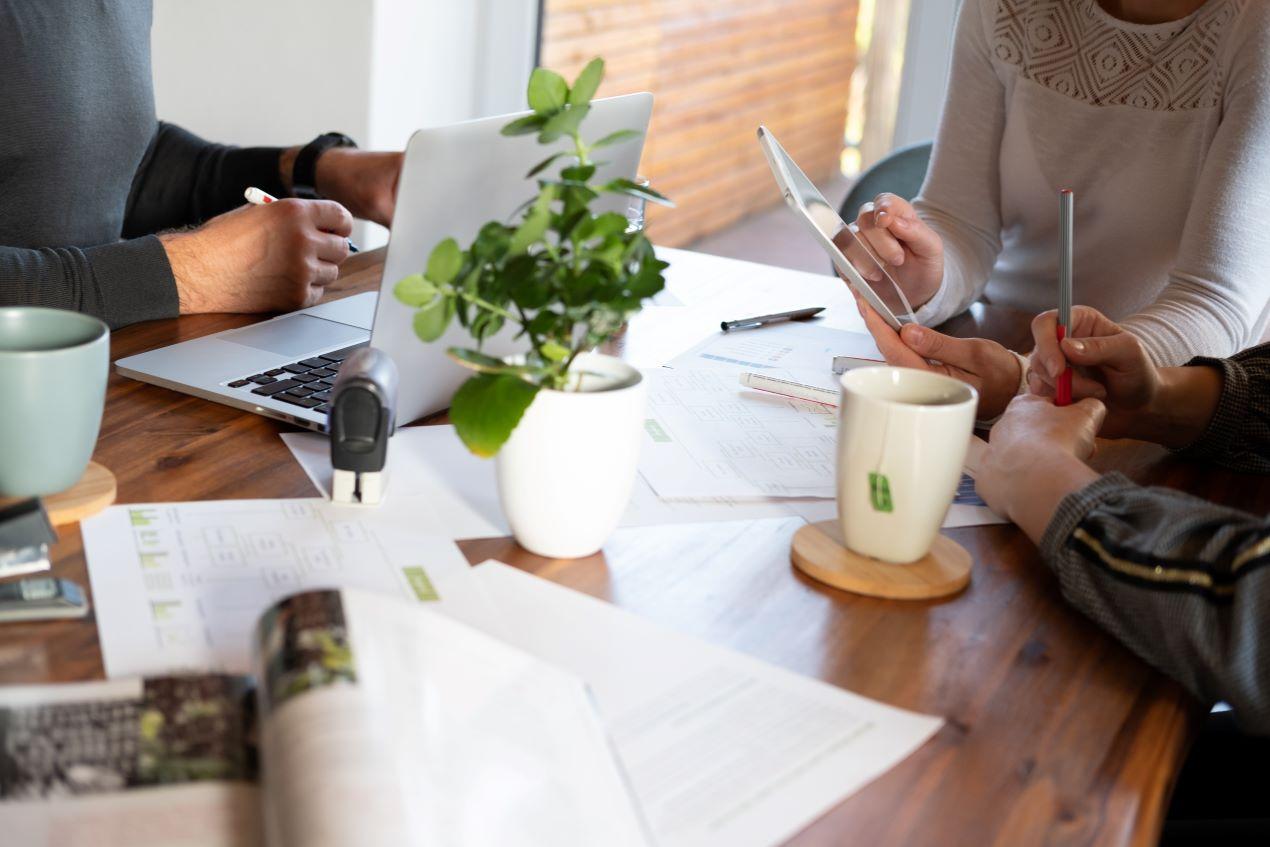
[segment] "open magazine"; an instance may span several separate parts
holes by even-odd
[[[0,841],[26,845],[254,845],[321,847],[328,845],[644,845],[650,841],[586,686],[577,677],[456,621],[399,600],[368,593],[328,590],[296,594],[267,609],[255,628],[255,678],[208,675],[0,689]]]

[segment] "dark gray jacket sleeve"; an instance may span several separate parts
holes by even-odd
[[[1210,462],[1241,472],[1270,473],[1270,344],[1262,344],[1239,353],[1227,359],[1195,358],[1187,365],[1214,367],[1223,373],[1223,388],[1217,409],[1204,435],[1180,454],[1188,458]]]
[[[245,188],[255,186],[275,196],[286,196],[279,171],[280,148],[241,148],[208,142],[178,126],[160,122],[135,176],[128,201],[123,236],[129,238],[180,227],[196,225],[243,204]]]
[[[1041,542],[1042,557],[1057,574],[1065,599],[1151,664],[1183,684],[1207,705],[1221,700],[1230,703],[1240,724],[1250,731],[1270,735],[1270,567],[1270,521],[1172,490],[1137,486],[1116,472],[1063,499]]]

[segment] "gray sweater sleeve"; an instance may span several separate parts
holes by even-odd
[[[144,320],[175,316],[178,311],[178,298],[166,251],[157,237],[152,235],[87,248],[67,247],[25,248],[0,246],[0,305],[33,305],[85,312],[101,318],[113,328]]]
[[[287,196],[279,171],[280,148],[261,147],[243,148],[209,142],[176,125],[160,122],[134,178],[127,204],[123,235],[129,238],[174,228],[200,224],[210,218],[242,205],[245,188],[256,186],[275,196]]]
[[[278,170],[280,148],[238,148],[210,143],[176,126],[160,123],[136,172],[127,202],[122,234],[126,240],[89,247],[51,247],[29,248],[0,246],[0,304],[37,305],[85,312],[102,318],[113,328],[145,320],[176,316],[179,305],[174,279],[163,244],[152,234],[167,229],[197,224],[241,204],[244,189],[252,184],[275,194],[285,194]]]

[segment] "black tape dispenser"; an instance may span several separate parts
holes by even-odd
[[[343,362],[333,388],[328,420],[333,476],[332,501],[373,505],[381,502],[386,481],[385,472],[389,439],[394,431],[398,381],[397,367],[389,355],[378,349],[367,347],[356,351]]]

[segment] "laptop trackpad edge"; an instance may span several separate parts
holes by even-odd
[[[219,339],[277,355],[293,358],[311,354],[316,351],[331,350],[369,340],[369,331],[306,314],[295,314],[223,333]]]

